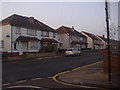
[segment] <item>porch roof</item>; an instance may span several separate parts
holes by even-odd
[[[20,36],[15,40],[18,41],[32,41],[30,40],[35,41],[41,41],[39,39],[35,37],[30,37]]]
[[[55,43],[59,42],[55,40],[56,39],[48,38],[43,38],[42,37],[41,42],[57,42]]]

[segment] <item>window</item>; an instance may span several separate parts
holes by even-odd
[[[30,43],[30,50],[37,50],[38,48],[38,42],[34,41],[33,41],[31,42]]]
[[[21,28],[20,27],[16,27],[16,34],[21,34]]]
[[[36,36],[37,34],[37,30],[29,29],[27,29],[27,34],[32,36]]]
[[[17,48],[17,44],[15,42],[14,44],[14,50],[18,49]]]
[[[53,38],[55,38],[55,33],[53,33]]]
[[[5,41],[1,40],[1,45],[2,49],[4,46],[4,42]]]
[[[49,37],[49,32],[47,31],[42,31],[41,34],[41,36],[45,37]]]
[[[43,31],[41,31],[41,36],[43,36]]]
[[[80,37],[81,42],[83,39],[83,37]]]
[[[49,32],[46,32],[46,36],[49,37]]]

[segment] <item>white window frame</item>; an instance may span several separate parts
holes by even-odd
[[[31,41],[30,44],[30,48],[28,49],[33,50],[38,50],[39,46],[37,41]]]
[[[16,34],[21,34],[21,28],[20,27],[16,27]]]
[[[1,47],[4,48],[4,40],[1,40]]]
[[[53,34],[53,38],[56,38],[56,35],[54,31]]]
[[[41,36],[45,37],[49,37],[49,32],[47,31],[41,31]]]
[[[83,37],[80,37],[80,40],[83,41]]]
[[[27,35],[33,36],[37,36],[37,30],[31,29],[27,29]]]

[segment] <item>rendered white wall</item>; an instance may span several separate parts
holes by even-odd
[[[6,52],[6,51],[11,52],[11,26],[9,25],[5,25],[3,26],[2,27],[2,38],[4,42],[4,44],[3,51]],[[9,37],[6,36],[9,35]]]
[[[64,45],[59,49],[69,49],[69,36],[66,34],[57,34],[58,41],[62,43]]]
[[[2,52],[2,42],[1,44],[2,38],[2,26],[0,26],[0,52]]]
[[[2,30],[0,30],[1,34],[0,35],[0,40],[4,40],[4,46],[3,51],[6,51],[11,52],[11,41],[12,43],[12,52],[18,52],[17,48],[15,51],[14,48],[14,43],[15,43],[17,38],[20,36],[24,36],[28,37],[26,36],[31,37],[35,37],[39,39],[44,38],[42,37],[41,36],[41,30],[37,30],[37,35],[35,36],[29,35],[28,36],[27,31],[29,29],[21,27],[21,33],[19,34],[16,33],[16,26],[7,25],[1,26],[2,28]],[[49,37],[45,37],[48,38],[53,38],[53,39],[57,40],[57,36],[54,38],[53,37],[53,32],[49,32]],[[41,44],[39,40],[38,45],[40,46],[39,49],[41,48]],[[29,50],[30,52],[35,51],[37,50],[31,50],[33,51]],[[6,37],[8,35],[11,37]],[[18,45],[16,46],[20,47]],[[12,32],[11,31],[12,28]],[[11,36],[12,33],[12,37]],[[18,44],[20,43],[16,43]]]

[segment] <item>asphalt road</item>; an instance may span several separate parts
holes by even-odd
[[[49,57],[41,58],[37,58],[30,60],[15,61],[7,62],[3,62],[2,65],[2,80],[3,78],[2,82],[3,84],[8,83],[10,83],[22,80],[26,80],[33,79],[38,77],[41,78],[50,77],[56,74],[64,71],[69,70],[82,66],[92,63],[102,60],[103,57],[101,52],[93,52],[95,53],[90,53],[84,54],[80,56],[66,57],[62,56],[56,57]]]

